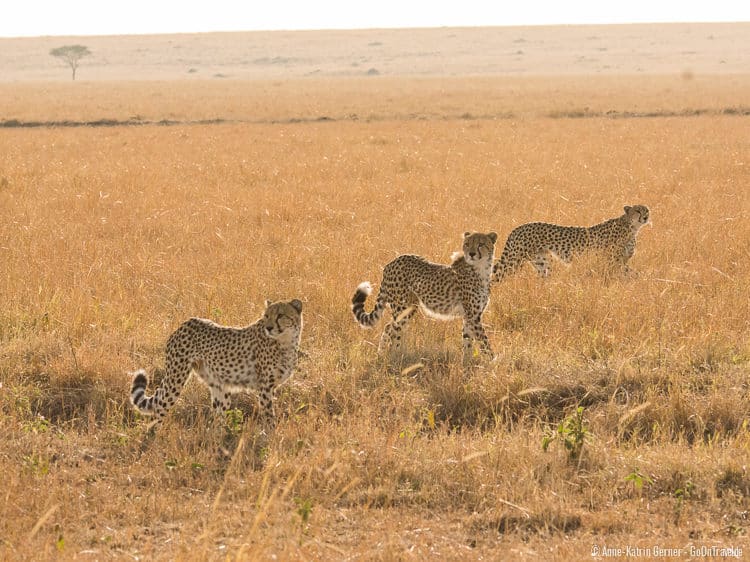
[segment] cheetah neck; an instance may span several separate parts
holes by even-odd
[[[296,352],[299,347],[301,333],[301,329],[296,330],[291,330],[280,335],[276,340],[283,349],[287,349]]]
[[[621,215],[620,217],[610,219],[601,223],[586,228],[589,235],[594,237],[602,233],[610,232],[614,229],[623,229],[634,236],[636,236],[642,225],[634,223],[625,215]]]
[[[462,254],[460,257],[455,258],[450,267],[460,273],[466,274],[469,273],[478,278],[483,286],[489,286],[492,270],[492,266],[493,256],[489,256],[489,259],[476,262],[468,262]]]

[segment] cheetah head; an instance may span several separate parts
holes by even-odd
[[[643,205],[636,205],[634,206],[625,206],[624,209],[626,215],[631,222],[637,229],[649,223],[649,208]]]
[[[290,301],[271,302],[270,300],[266,300],[266,309],[264,313],[262,321],[264,334],[270,338],[279,340],[298,337],[302,327],[302,302],[296,298]]]
[[[464,232],[463,255],[466,261],[470,263],[489,262],[493,260],[495,244],[497,240],[497,235],[494,231],[486,234],[475,232]]]

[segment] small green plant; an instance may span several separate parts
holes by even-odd
[[[226,425],[228,432],[232,435],[238,435],[241,433],[244,422],[244,413],[239,409],[230,409],[225,412],[225,419]]]
[[[398,437],[400,439],[406,440],[408,439],[412,440],[416,438],[416,433],[412,428],[407,426],[399,432]]]
[[[47,433],[50,428],[50,424],[48,420],[41,415],[37,415],[33,420],[29,421],[24,424],[24,430],[30,433],[38,434]]]
[[[674,495],[677,499],[683,501],[692,497],[693,497],[695,490],[695,485],[691,480],[687,480],[684,485],[684,486],[675,490]]]
[[[695,492],[695,485],[688,479],[683,486],[674,490],[674,496],[676,499],[674,507],[674,521],[675,525],[679,524],[685,501],[692,498]]]
[[[422,412],[422,423],[423,427],[425,427],[430,430],[435,430],[436,428],[435,409],[425,408]]]
[[[270,448],[267,446],[263,446],[258,449],[257,455],[258,461],[263,462],[267,461],[269,457],[270,453]]]
[[[294,500],[297,507],[296,513],[300,518],[299,531],[300,535],[299,540],[300,544],[301,544],[305,526],[308,522],[313,509],[312,500],[308,498],[295,497]]]
[[[37,454],[23,456],[23,459],[27,467],[30,471],[38,476],[45,476],[49,473],[50,467],[49,460]]]
[[[118,432],[113,435],[112,440],[112,444],[117,446],[122,447],[127,445],[129,441],[129,436],[124,433]]]
[[[558,426],[556,432],[545,435],[542,441],[542,447],[545,452],[551,443],[556,440],[561,441],[568,453],[571,460],[579,460],[584,445],[590,434],[590,432],[585,425],[584,414],[584,408],[580,405],[574,413],[564,419]]]
[[[636,467],[634,471],[627,475],[624,479],[627,482],[632,482],[633,486],[635,490],[639,491],[643,489],[644,484],[649,485],[649,486],[653,484],[653,480],[646,475],[642,474],[638,468]]]
[[[303,525],[307,523],[313,508],[312,501],[308,498],[304,499],[299,497],[294,499],[297,506],[297,513],[300,517]]]

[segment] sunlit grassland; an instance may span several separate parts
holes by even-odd
[[[750,77],[744,74],[706,75],[683,74],[638,76],[626,75],[538,76],[526,77],[508,76],[384,77],[258,80],[122,81],[0,83],[0,121],[94,121],[103,119],[125,121],[196,121],[220,119],[248,122],[281,122],[322,119],[372,121],[396,119],[510,118],[556,116],[580,116],[624,112],[642,113],[747,112],[750,93]]]
[[[73,107],[40,115],[38,103],[22,105],[7,117],[44,120],[102,118],[233,118],[259,122],[139,127],[7,129],[0,131],[0,426],[0,470],[5,476],[0,502],[0,552],[3,558],[258,558],[347,558],[386,559],[530,557],[581,559],[595,543],[669,546],[747,544],[750,444],[748,399],[750,248],[750,120],[721,111],[742,106],[740,96],[693,91],[688,102],[672,102],[644,81],[648,108],[635,87],[592,106],[582,94],[561,103],[530,79],[534,108],[523,95],[489,108],[466,83],[420,89],[418,80],[404,87],[422,95],[418,105],[394,86],[384,94],[346,80],[328,97],[302,89],[286,111],[268,83],[261,91],[269,109],[255,120],[237,99],[202,92],[206,113],[179,99],[170,116],[135,94],[115,115]],[[484,319],[498,359],[462,372],[459,325],[416,318],[411,328],[405,357],[377,358],[379,330],[361,331],[348,310],[352,291],[364,279],[379,284],[382,265],[400,253],[415,253],[446,264],[465,230],[497,230],[501,243],[513,227],[533,219],[586,226],[619,215],[626,204],[648,204],[654,225],[640,233],[631,279],[607,278],[588,260],[556,269],[549,280],[538,280],[530,269],[495,287]],[[160,375],[163,344],[170,332],[191,315],[239,326],[259,317],[264,300],[294,297],[305,301],[303,347],[309,356],[278,397],[279,427],[267,441],[259,440],[252,397],[236,401],[249,420],[231,436],[209,430],[208,392],[192,382],[160,434],[143,448],[143,425],[127,405],[128,371],[141,367]],[[587,436],[580,457],[573,459],[559,436],[544,452],[541,443],[582,405]],[[711,115],[619,119],[604,117],[569,118],[571,109],[598,112],[711,108]],[[218,456],[217,439],[237,453],[229,461]],[[376,97],[378,118],[369,121],[362,112]],[[558,88],[585,92],[583,81]]]

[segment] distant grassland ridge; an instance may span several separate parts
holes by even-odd
[[[294,117],[278,120],[248,120],[219,118],[196,120],[181,120],[167,119],[155,120],[131,119],[127,120],[107,119],[100,119],[89,121],[62,120],[58,121],[29,121],[14,119],[0,119],[0,128],[41,128],[50,127],[54,128],[73,127],[115,127],[156,125],[161,126],[237,124],[241,123],[258,124],[289,124],[346,121],[359,121],[358,115],[351,115],[343,118],[334,118],[326,116],[307,118]],[[670,117],[688,117],[706,115],[730,115],[745,116],[750,115],[750,107],[740,106],[720,109],[686,109],[678,111],[665,110],[644,112],[611,110],[605,112],[581,110],[563,111],[550,111],[544,116],[555,119],[603,118],[620,119],[632,119]],[[490,120],[513,119],[518,117],[509,111],[504,113],[475,115],[468,113],[457,115],[445,115],[437,118],[443,120]],[[436,119],[436,117],[428,117],[421,115],[389,116],[369,117],[364,121],[368,122],[390,120],[402,121]]]

